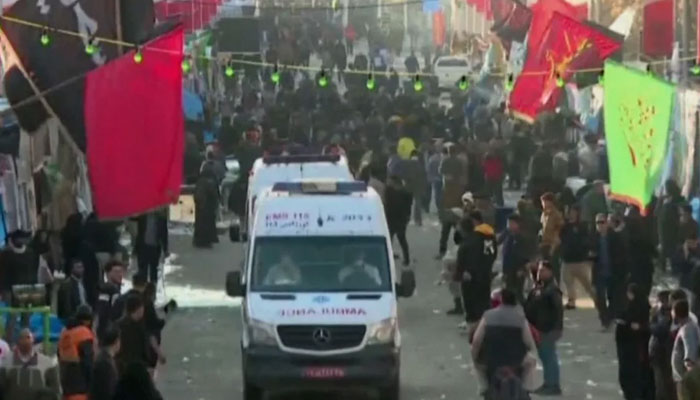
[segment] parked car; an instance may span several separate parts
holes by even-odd
[[[434,72],[438,80],[438,86],[441,88],[454,88],[462,77],[469,74],[471,71],[469,62],[466,57],[460,56],[444,56],[437,59],[434,66]]]

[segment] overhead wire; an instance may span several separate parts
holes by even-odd
[[[104,43],[130,48],[136,50],[142,49],[147,43],[134,43],[108,37],[89,35],[61,28],[54,27],[41,23],[26,20],[9,15],[0,15],[0,21],[13,23],[42,30],[43,33],[56,33],[87,40],[93,44]],[[229,65],[233,64],[263,67],[275,67],[281,70],[289,70],[319,72],[325,71],[325,67],[315,67],[291,64],[282,64],[275,62],[255,61],[230,57],[217,58],[202,55],[184,54],[180,52],[150,47],[149,51],[159,52],[196,60],[196,59],[216,62],[225,61]],[[87,72],[68,79],[33,96],[12,105],[12,110],[34,102],[42,97],[77,81],[86,76]],[[422,71],[414,73],[393,71],[397,76],[418,79],[437,76],[436,74]],[[342,71],[346,74],[373,75],[381,75],[381,72],[372,68],[360,70],[353,69]],[[523,71],[516,76],[526,76],[553,75],[554,71]],[[572,70],[567,70],[568,73],[577,73],[602,72],[604,67],[595,67]],[[513,72],[489,72],[487,76],[509,78],[513,76]],[[647,65],[661,65],[673,62],[675,60],[654,60],[647,62]],[[694,56],[678,58],[680,62],[697,60]],[[408,0],[399,4],[418,3],[423,1]],[[472,72],[466,75],[473,77],[481,74]]]

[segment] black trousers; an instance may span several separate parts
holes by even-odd
[[[160,263],[161,249],[159,246],[155,246],[143,245],[137,252],[137,257],[139,274],[146,277],[152,283],[156,284],[158,279],[158,268]]]
[[[401,247],[402,251],[403,258],[404,264],[408,264],[410,262],[408,241],[407,242],[406,233],[407,225],[401,226],[390,226],[389,229],[390,237],[393,243],[394,236],[396,236]]]
[[[444,255],[447,250],[447,246],[451,230],[454,226],[454,224],[450,222],[441,222],[441,232],[439,242],[439,254]]]

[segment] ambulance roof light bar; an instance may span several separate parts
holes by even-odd
[[[267,156],[263,157],[263,163],[267,165],[274,164],[308,163],[315,162],[327,162],[336,163],[340,161],[341,156],[337,154],[331,154],[323,155],[317,154],[319,155],[295,155],[273,156]]]
[[[367,190],[367,184],[361,181],[343,182],[280,182],[273,185],[272,191],[277,192],[301,193],[308,194],[348,194],[366,192]]]

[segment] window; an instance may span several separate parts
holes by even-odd
[[[251,290],[260,292],[387,292],[392,290],[386,242],[385,237],[298,237],[262,237],[256,239],[252,265]]]
[[[466,60],[455,58],[451,58],[449,59],[445,59],[439,60],[437,66],[440,67],[468,67]]]

